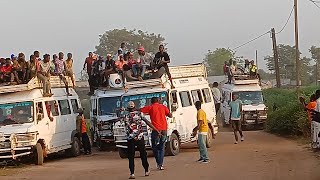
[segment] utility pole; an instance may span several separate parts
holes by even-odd
[[[257,70],[258,68],[258,50],[257,49],[255,55]]]
[[[296,79],[297,93],[299,97],[300,91],[300,87],[301,83],[300,82],[300,58],[299,45],[298,22],[298,0],[294,0],[294,7],[295,23],[295,44],[296,52],[295,50],[296,58]]]
[[[279,88],[281,87],[280,74],[279,65],[279,61],[278,50],[276,41],[275,30],[273,27],[271,30],[271,33],[273,45],[274,58],[275,66],[276,82],[276,87]]]

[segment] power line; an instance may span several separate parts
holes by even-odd
[[[320,6],[316,3],[320,3],[320,1],[308,0],[311,2],[319,9],[320,9]]]
[[[280,34],[286,27],[289,22],[289,20],[290,20],[294,10],[294,6],[293,6],[289,16],[285,24],[279,32],[275,33],[276,34]]]
[[[259,39],[267,34],[268,34],[272,31],[267,31],[269,32],[266,32],[246,42],[240,45],[235,47],[236,48],[230,49],[228,48],[227,50],[235,51],[236,50],[242,47],[255,41]],[[226,51],[226,52],[213,57],[213,58],[217,58],[226,54],[230,52],[229,51]]]

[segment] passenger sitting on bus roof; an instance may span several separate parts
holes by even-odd
[[[13,58],[12,62],[13,64],[12,71],[14,75],[16,83],[20,84],[22,81],[24,75],[25,67],[24,68],[25,64],[26,63],[22,63],[20,64],[19,62],[20,61],[21,62],[25,61],[24,59],[24,55],[21,53],[19,53],[19,61],[18,60],[17,58]]]
[[[25,55],[23,53],[19,53],[18,58],[18,63],[20,68],[19,68],[17,72],[18,74],[19,79],[22,80],[22,83],[27,83],[27,74],[26,76],[27,72],[27,67],[28,69],[26,58],[25,60]]]
[[[150,69],[150,65],[151,65],[153,59],[151,55],[150,54],[145,52],[145,50],[143,46],[142,46],[138,48],[138,52],[139,56],[137,60],[136,59],[136,64],[132,67],[133,71],[135,77],[141,77],[138,79],[143,79],[143,78],[145,74],[146,69]]]
[[[175,88],[174,87],[170,71],[169,70],[168,63],[170,63],[170,58],[167,52],[164,51],[164,45],[160,45],[159,48],[159,52],[157,52],[153,61],[153,66],[151,67],[158,69],[162,68],[160,67],[164,67],[164,68],[169,79],[171,84],[171,88]]]
[[[58,58],[56,60],[55,58],[54,67],[55,65],[55,70],[54,74],[55,76],[59,76],[60,79],[65,85],[67,96],[72,96],[72,94],[70,94],[69,89],[69,88],[67,80],[64,75],[65,70],[64,63],[64,56],[63,52],[59,52]],[[52,69],[51,70],[52,72]]]
[[[126,70],[131,69],[128,66],[126,61],[124,61],[124,59],[123,55],[119,55],[119,60],[115,61],[116,72],[121,75],[123,83],[124,85],[125,83],[124,84],[125,80],[125,73],[123,68],[125,65],[126,69]]]
[[[246,59],[245,62],[244,69],[244,73],[247,75],[251,74],[250,73],[250,63],[248,59]]]
[[[8,58],[3,62],[1,62],[6,64],[2,64],[0,68],[0,82],[3,83],[13,83],[14,81],[14,75],[12,71],[12,63],[10,58]]]
[[[65,71],[65,75],[71,78],[73,85],[73,90],[75,87],[75,82],[73,70],[73,62],[72,55],[73,54],[69,53],[67,55],[67,61],[66,59],[64,63]]]
[[[114,61],[120,60],[120,55],[123,55],[123,51],[120,47],[117,52],[118,53],[114,55],[113,58]]]
[[[228,74],[228,68],[229,68],[227,60],[226,62],[225,60],[223,68],[224,74],[225,75],[227,76]]]
[[[30,56],[30,60],[27,64],[28,68],[27,67],[28,71],[27,74],[27,79],[30,80],[35,77],[36,77],[37,71],[37,64],[36,57],[33,55]]]
[[[54,94],[50,93],[51,89],[50,80],[51,69],[50,71],[50,56],[49,54],[45,54],[44,56],[44,60],[39,62],[39,69],[37,73],[37,76],[39,80],[43,83],[43,96],[45,97],[49,97],[53,95]]]
[[[125,76],[127,81],[138,81],[139,79],[133,76],[133,74],[132,69],[128,66],[130,65],[126,64],[123,66],[123,72]],[[141,79],[140,80],[141,82]]]
[[[109,87],[110,89],[109,80],[110,74],[116,73],[115,72],[115,63],[113,59],[112,60],[112,56],[111,54],[107,54],[107,58],[105,62],[105,69],[104,71],[105,83],[108,89]]]

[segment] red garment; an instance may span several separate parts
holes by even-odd
[[[132,68],[133,65],[137,63],[136,62],[134,59],[129,59],[128,62],[129,67]]]
[[[0,72],[4,73],[8,73],[12,71],[12,65],[4,65],[0,67]]]
[[[94,63],[94,59],[89,57],[87,57],[85,61],[87,65],[87,73],[90,74],[91,74],[92,67],[93,61]]]
[[[142,113],[149,114],[150,116],[151,122],[154,127],[158,130],[167,130],[167,125],[166,116],[168,116],[170,114],[169,109],[165,106],[161,104],[157,103],[151,104],[153,105],[143,107],[141,110]]]

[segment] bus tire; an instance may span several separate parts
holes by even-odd
[[[171,156],[175,156],[179,154],[180,150],[180,142],[178,137],[177,134],[173,133],[172,133],[170,137],[168,142],[166,144],[166,150],[165,150],[167,155]]]
[[[206,142],[206,147],[208,148],[212,147],[213,143],[212,142],[213,138],[212,135],[212,131],[210,127],[208,130],[208,132]]]
[[[35,147],[34,153],[35,163],[37,165],[43,165],[44,159],[42,145],[39,143],[37,143]]]

